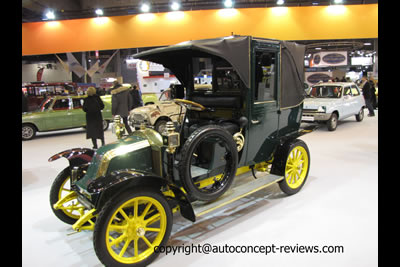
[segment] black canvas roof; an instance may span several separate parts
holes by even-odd
[[[134,55],[135,58],[141,59],[161,64],[172,70],[177,77],[183,77],[184,73],[178,73],[190,64],[192,57],[201,56],[207,54],[218,56],[225,59],[234,67],[247,89],[251,87],[251,42],[254,37],[248,36],[229,36],[220,38],[188,41],[165,47],[148,50]],[[280,107],[283,108],[298,105],[304,100],[304,90],[303,86],[304,74],[304,58],[305,46],[293,42],[265,39],[254,38],[256,41],[273,42],[281,45],[282,51],[282,70],[281,75],[282,83],[281,100]]]

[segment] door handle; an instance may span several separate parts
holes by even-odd
[[[261,122],[258,120],[251,120],[252,124],[258,124]]]

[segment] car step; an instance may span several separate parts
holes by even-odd
[[[193,202],[192,205],[196,218],[215,210],[231,203],[258,191],[271,185],[282,180],[285,177],[267,173],[257,172],[257,179],[254,179],[250,172],[248,172],[235,177],[232,187],[219,198],[214,201],[210,202],[198,201]]]

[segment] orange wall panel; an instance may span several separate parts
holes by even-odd
[[[57,21],[22,23],[22,55],[30,55],[128,48],[168,45],[177,43],[182,41],[227,36],[233,32],[235,34],[286,40],[354,39],[361,38],[378,38],[378,4],[364,5],[291,7],[263,8],[233,9],[207,10],[134,15]]]

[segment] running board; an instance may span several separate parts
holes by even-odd
[[[251,175],[249,172],[246,173],[235,177],[234,185],[232,183],[232,187],[219,198],[216,200],[211,202],[197,201],[192,203],[193,210],[196,218],[229,204],[237,200],[247,196],[271,185],[282,180],[285,177],[271,174],[267,174],[261,175],[264,173],[257,172],[255,176],[261,176],[256,179]]]

